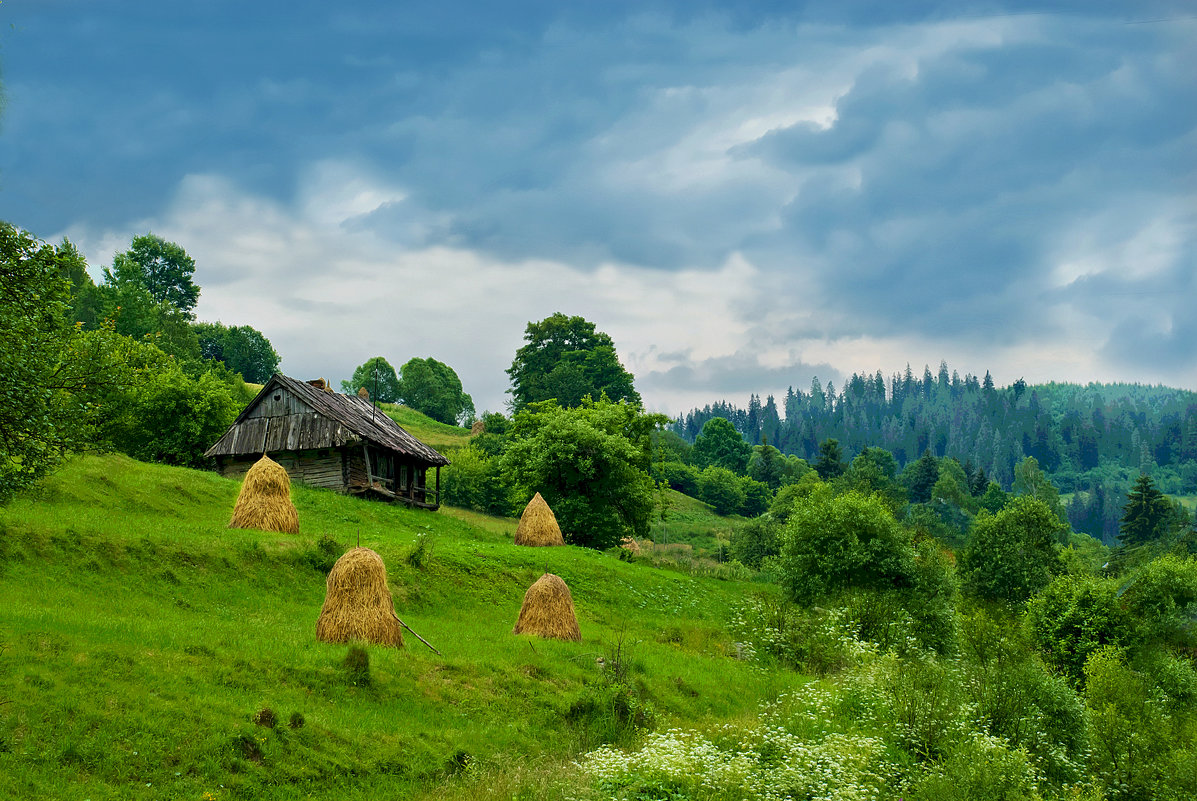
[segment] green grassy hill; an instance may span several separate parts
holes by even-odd
[[[621,734],[627,703],[655,712],[655,725],[712,725],[752,714],[759,702],[802,682],[791,672],[766,672],[734,659],[725,626],[729,611],[750,585],[665,570],[578,548],[527,549],[510,545],[516,522],[448,509],[432,514],[296,486],[300,536],[225,529],[239,485],[210,473],[157,466],[111,456],[75,459],[31,494],[0,509],[0,797],[84,799],[173,798],[534,798],[582,752]],[[331,560],[359,541],[383,555],[399,616],[443,653],[439,657],[411,636],[403,650],[370,647],[368,677],[345,668],[347,646],[318,643],[313,635]],[[547,641],[511,635],[525,589],[545,571],[561,575],[571,587],[583,635],[581,644]]]

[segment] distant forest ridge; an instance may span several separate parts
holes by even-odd
[[[807,392],[790,387],[781,401],[752,395],[746,409],[722,401],[688,413],[674,421],[673,430],[692,444],[708,419],[726,417],[750,444],[766,443],[810,461],[817,456],[820,441],[838,439],[848,461],[869,445],[888,449],[903,466],[928,450],[938,458],[953,457],[1010,489],[1016,464],[1032,455],[1063,492],[1101,493],[1125,489],[1141,472],[1150,474],[1164,493],[1179,495],[1197,493],[1197,391],[1133,384],[1028,384],[1020,379],[1008,387],[996,388],[990,375],[961,377],[942,361],[936,375],[926,367],[921,378],[908,369],[886,381],[880,371],[873,375],[854,375],[838,390],[830,381],[824,389],[816,377]]]

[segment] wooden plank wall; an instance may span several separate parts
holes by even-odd
[[[341,491],[345,490],[342,455],[339,451],[332,450],[321,456],[319,451],[288,452],[272,454],[271,458],[285,468],[293,482],[298,482],[313,486],[324,487]],[[223,459],[220,471],[223,476],[241,479],[257,458],[244,460],[236,459]]]

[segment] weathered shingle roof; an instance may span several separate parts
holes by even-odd
[[[338,447],[363,440],[432,466],[450,464],[445,457],[410,434],[366,400],[355,396],[330,392],[280,374],[275,374],[241,413],[228,430],[204,455],[210,457],[268,453],[278,451]],[[269,396],[275,386],[283,386],[314,411],[269,418],[248,416],[261,400]]]

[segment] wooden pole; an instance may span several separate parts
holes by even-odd
[[[409,626],[396,615],[395,618],[402,626],[439,656],[443,655],[438,650],[425,640]]]
[[[441,503],[441,495],[440,472],[440,465],[436,465],[435,481],[436,505],[439,507]]]

